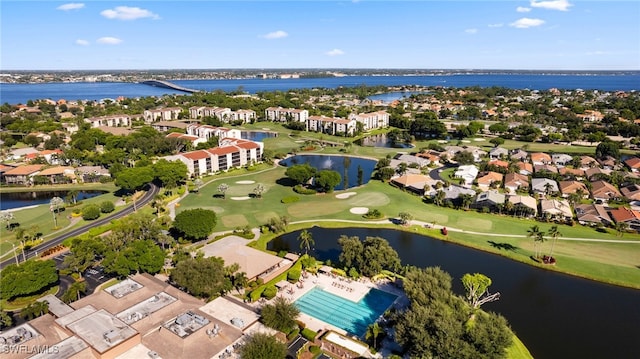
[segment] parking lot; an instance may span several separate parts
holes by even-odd
[[[86,295],[93,293],[98,287],[114,277],[113,275],[105,274],[103,267],[97,266],[86,270],[83,274],[83,277],[86,283]],[[57,294],[58,297],[62,296],[69,286],[74,280],[70,276],[60,275],[60,290]],[[53,258],[56,263],[57,270],[65,269],[64,264],[64,258],[71,254],[68,252],[59,255]]]

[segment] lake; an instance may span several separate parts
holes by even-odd
[[[356,144],[367,147],[374,147],[397,148],[412,148],[415,146],[410,143],[399,142],[395,142],[388,138],[387,134],[379,134],[377,135],[367,136],[363,138],[356,141]]]
[[[331,155],[296,155],[280,161],[280,164],[288,167],[293,165],[306,163],[318,170],[334,170],[341,174],[342,180],[340,184],[333,189],[338,190],[342,190],[358,186],[358,168],[360,167],[363,173],[362,180],[362,184],[368,183],[377,163],[377,160],[367,159],[358,157]]]
[[[640,358],[638,343],[640,336],[640,290],[631,289],[604,284],[534,267],[499,256],[415,234],[388,229],[349,228],[331,229],[314,227],[310,230],[316,245],[311,254],[321,260],[337,261],[340,251],[337,241],[340,235],[359,236],[362,240],[367,236],[377,236],[387,239],[400,256],[402,263],[421,267],[438,266],[452,275],[454,292],[461,294],[465,291],[459,279],[466,273],[483,273],[492,279],[491,292],[501,292],[500,300],[483,305],[483,309],[500,313],[507,319],[513,330],[525,344],[535,358]],[[285,250],[300,252],[297,231],[280,236],[268,244],[268,249],[276,251]]]
[[[275,132],[259,131],[241,131],[241,138],[244,139],[261,142],[266,138],[270,138],[277,137],[277,133]]]
[[[35,205],[48,204],[53,197],[59,197],[64,200],[69,191],[29,191],[27,192],[20,192],[0,193],[0,210],[12,209]],[[88,190],[84,191],[79,191],[77,198],[78,201],[85,199],[92,198],[107,193],[106,191]]]

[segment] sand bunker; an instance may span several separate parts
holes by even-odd
[[[354,214],[365,214],[370,210],[366,207],[354,207],[350,209],[350,212]]]
[[[243,200],[248,200],[251,198],[247,196],[244,197],[231,197],[232,200],[240,201]]]
[[[479,142],[485,141],[485,139],[483,138],[474,138],[474,141]]]
[[[335,197],[339,199],[346,199],[357,194],[356,192],[344,192],[346,193],[341,193],[336,195]]]
[[[237,181],[234,183],[239,184],[252,184],[256,182],[252,180],[243,180],[241,181]]]

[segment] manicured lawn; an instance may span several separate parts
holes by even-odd
[[[497,253],[533,265],[544,266],[529,259],[535,252],[533,239],[526,237],[528,229],[537,224],[542,231],[548,231],[553,224],[503,215],[481,213],[441,207],[426,203],[418,196],[405,192],[382,182],[373,180],[363,186],[346,190],[357,194],[345,199],[335,198],[338,193],[307,195],[296,194],[291,187],[283,184],[285,167],[278,167],[260,172],[255,171],[231,178],[219,178],[204,186],[198,194],[189,194],[181,203],[179,211],[197,207],[222,209],[216,212],[219,218],[215,231],[228,231],[240,226],[258,227],[265,224],[271,217],[287,216],[293,224],[289,225],[288,230],[293,230],[313,225],[342,227],[371,225],[372,221],[365,220],[362,215],[349,212],[352,207],[364,207],[381,211],[385,218],[396,218],[400,212],[410,212],[414,219],[451,228],[447,240],[486,251]],[[588,227],[559,225],[563,237],[582,239],[596,239],[619,240],[631,243],[616,243],[558,240],[554,248],[554,254],[559,263],[549,269],[580,275],[602,281],[640,288],[640,272],[637,267],[640,256],[640,236],[636,234],[626,234],[622,237],[617,237],[612,229],[609,233],[602,233]],[[233,196],[244,197],[249,195],[258,182],[267,188],[261,199],[231,200]],[[444,239],[439,231],[415,226],[410,231]],[[213,197],[218,194],[217,187],[221,182],[229,185],[226,199]],[[281,203],[281,198],[298,195],[299,201],[287,204]],[[551,243],[550,238],[540,246],[543,254],[549,254]],[[273,236],[262,236],[257,247],[264,248],[264,242]],[[357,223],[338,222],[333,219],[361,222]],[[405,229],[388,223],[388,228]],[[250,184],[236,183],[238,181],[256,181]],[[488,236],[487,233],[503,236]],[[454,229],[465,231],[458,233]]]

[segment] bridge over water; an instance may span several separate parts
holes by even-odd
[[[157,80],[146,80],[148,81],[143,81],[139,83],[157,87],[165,88],[191,93],[202,92],[199,90],[191,89],[183,87],[167,81]]]

